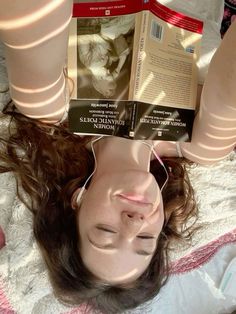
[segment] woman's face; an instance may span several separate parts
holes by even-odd
[[[156,247],[158,236],[162,228],[164,220],[163,205],[160,189],[154,177],[151,173],[143,171],[131,170],[124,172],[116,172],[104,174],[99,177],[93,178],[88,189],[84,194],[81,206],[78,212],[78,221],[81,255],[84,263],[91,272],[99,278],[110,283],[122,283],[131,282],[140,276],[147,268],[151,260]]]

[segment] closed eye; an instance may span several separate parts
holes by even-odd
[[[137,238],[144,239],[153,239],[156,238],[152,236],[148,236],[142,235],[144,236],[140,235],[138,236],[137,237]]]
[[[99,245],[94,242],[88,237],[88,241],[95,247],[99,249],[106,250],[117,250],[117,249],[113,244]],[[137,250],[135,253],[139,255],[146,256],[150,256],[156,251],[151,252],[148,252],[144,250]]]
[[[106,227],[100,226],[96,226],[97,231],[98,230],[101,230],[105,232],[114,234],[118,232],[113,231],[115,230],[107,229]]]

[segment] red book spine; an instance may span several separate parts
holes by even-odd
[[[96,2],[84,3],[74,3],[73,10],[73,17],[105,17],[122,15],[136,13],[142,10],[143,8],[143,1],[139,1],[137,0],[133,1],[127,0],[126,1],[122,0],[117,0],[119,1]]]
[[[203,22],[194,18],[190,17],[172,10],[161,4],[155,0],[150,0],[149,3],[149,10],[158,17],[166,22],[178,27],[185,29],[189,31],[194,32],[201,34],[202,34],[203,28]]]

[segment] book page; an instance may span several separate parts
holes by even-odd
[[[90,3],[82,1],[74,4],[73,15],[70,32],[68,58],[69,76],[74,80],[74,91],[72,96],[75,100],[71,102],[69,112],[69,125],[71,131],[82,134],[102,134],[120,136],[135,139],[149,139],[190,141],[196,101],[197,81],[197,70],[196,63],[199,56],[202,22],[173,11],[162,5],[155,0],[133,2],[120,0],[119,1]]]
[[[140,44],[141,46],[140,37],[141,29],[143,26],[143,11],[136,13],[135,20],[135,25],[133,41],[132,63],[131,70],[129,86],[129,99],[132,100],[134,99],[134,91],[138,84],[137,79],[137,71],[139,71],[141,59],[138,63],[138,61],[140,50]]]
[[[70,24],[69,33],[68,51],[67,64],[67,69],[68,77],[72,80],[73,84],[73,90],[72,88],[71,98],[74,99],[77,97],[77,19],[72,19]]]
[[[134,2],[120,0],[114,1],[102,1],[92,2],[83,0],[74,2],[73,11],[73,16],[70,27],[70,33],[68,53],[68,74],[74,83],[74,88],[69,110],[69,127],[71,131],[82,134],[89,134],[94,135],[100,134],[127,137],[129,133],[129,128],[131,121],[133,104],[128,101],[129,87],[133,54],[136,12],[140,12],[142,8],[142,0]]]
[[[153,14],[152,12],[146,10],[145,30],[143,36],[143,48],[140,52],[141,68],[137,76],[138,84],[135,90],[134,99],[152,104],[160,105],[179,108],[194,109],[196,105],[197,83],[197,68],[196,63],[198,59],[200,51],[200,46],[201,34],[196,32],[181,28],[169,23]]]
[[[72,98],[77,99],[105,99],[128,100],[129,85],[131,68],[135,18],[134,14],[115,17],[91,18],[73,18],[71,23],[68,60],[69,76],[74,80],[74,90]]]

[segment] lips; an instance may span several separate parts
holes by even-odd
[[[149,201],[144,197],[145,196],[139,195],[123,194],[119,194],[118,197],[122,199],[132,203],[135,204],[145,206],[147,206],[154,205]]]

